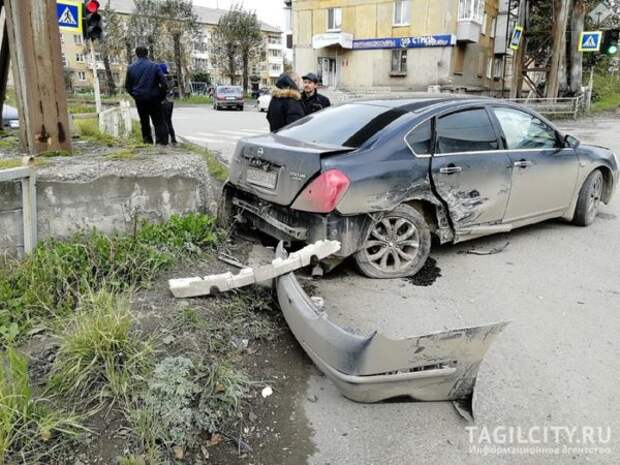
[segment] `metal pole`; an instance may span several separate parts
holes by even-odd
[[[90,47],[91,61],[92,68],[93,74],[93,84],[95,96],[96,110],[97,114],[100,114],[102,111],[101,94],[100,90],[100,86],[97,69],[94,44],[94,40],[89,40]]]

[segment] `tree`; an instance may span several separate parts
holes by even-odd
[[[239,50],[239,45],[237,39],[236,26],[236,19],[231,8],[231,11],[221,16],[218,22],[218,26],[212,36],[210,43],[209,51],[212,63],[216,66],[223,70],[224,76],[228,78],[229,82],[234,85],[236,81],[237,70],[240,63]]]
[[[193,9],[193,5],[191,0],[162,0],[158,12],[163,19],[162,25],[164,30],[168,35],[172,41],[174,58],[180,97],[184,96],[186,86],[184,68],[184,52],[191,49],[193,42],[199,38],[201,33],[198,18]]]
[[[231,84],[235,84],[239,68],[241,68],[242,82],[245,93],[249,87],[249,70],[251,65],[264,54],[264,40],[256,13],[244,10],[241,5],[236,4],[224,15],[219,20],[217,29],[212,39],[210,51],[213,63],[224,68],[224,73],[229,80]]]
[[[239,9],[236,19],[236,25],[239,44],[239,49],[242,67],[243,89],[246,95],[249,87],[249,70],[250,64],[256,60],[264,54],[264,41],[259,22],[255,12],[244,11]]]
[[[128,64],[131,63],[133,56],[133,49],[138,46],[146,46],[149,52],[149,56],[154,60],[157,59],[164,44],[161,40],[161,35],[163,24],[163,19],[160,15],[161,0],[141,0],[134,2],[135,7],[129,21],[125,45],[127,50],[127,56]]]
[[[108,0],[105,8],[103,14],[106,20],[106,25],[103,38],[98,43],[98,49],[103,61],[105,71],[106,87],[111,95],[116,94],[116,86],[111,66],[111,61],[118,61],[127,49],[127,44],[128,32],[126,23],[122,16],[111,8],[111,0]]]

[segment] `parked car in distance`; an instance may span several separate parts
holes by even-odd
[[[256,105],[259,112],[265,112],[267,111],[272,98],[270,93],[269,90],[258,97]]]
[[[214,91],[213,100],[214,109],[218,110],[226,108],[232,108],[243,111],[244,107],[244,99],[242,86],[217,86]]]
[[[418,99],[356,102],[330,108],[308,116],[274,133],[243,139],[237,144],[220,209],[223,221],[233,217],[282,240],[308,242],[324,239],[339,240],[341,244],[340,257],[353,256],[362,273],[372,278],[394,278],[414,275],[422,268],[429,255],[432,235],[441,243],[455,243],[513,229],[553,218],[561,218],[580,226],[590,225],[596,218],[600,205],[610,201],[618,181],[618,157],[606,148],[582,144],[575,137],[561,133],[551,122],[525,107],[488,98],[427,95]]]
[[[18,128],[20,126],[18,113],[17,109],[9,105],[4,104],[2,114],[2,119],[3,127]]]

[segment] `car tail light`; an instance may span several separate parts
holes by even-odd
[[[339,202],[350,186],[350,181],[343,173],[336,169],[332,169],[323,173],[306,187],[297,198],[291,208],[296,210],[319,213],[328,213],[334,210]]]

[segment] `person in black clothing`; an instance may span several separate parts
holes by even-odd
[[[318,93],[316,89],[317,88],[318,78],[315,74],[310,73],[302,77],[304,92],[302,96],[302,101],[304,108],[305,114],[308,115],[328,107],[331,106],[330,100],[326,97]]]
[[[176,136],[172,121],[172,116],[174,108],[174,102],[169,100],[167,95],[165,95],[162,102],[162,108],[164,117],[164,121],[167,127],[168,133],[170,138],[169,142],[173,145],[177,144]],[[166,63],[162,63],[159,65],[162,71],[162,72],[166,78],[169,73],[168,67]]]
[[[166,80],[159,65],[147,59],[148,53],[146,47],[136,47],[136,53],[137,59],[127,70],[125,89],[134,98],[140,119],[143,141],[148,144],[153,144],[150,122],[152,122],[155,129],[156,143],[162,145],[168,145],[168,133],[163,114],[161,99],[167,94],[167,87]]]
[[[295,81],[298,80],[298,76],[294,74],[281,74],[276,83],[276,88],[272,92],[272,96],[267,113],[267,118],[269,122],[271,133],[304,117],[305,115],[298,86]]]

